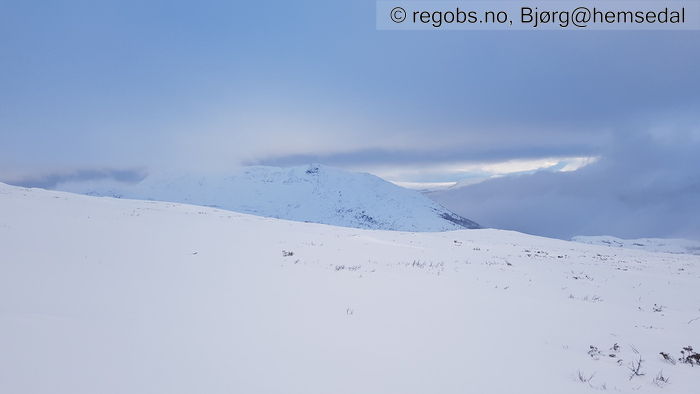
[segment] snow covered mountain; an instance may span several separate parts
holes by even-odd
[[[64,184],[60,190],[96,196],[105,196],[185,203],[213,207],[261,216],[358,228],[427,232],[481,228],[478,224],[453,213],[418,192],[400,187],[375,176],[364,173],[353,173],[330,167],[318,165],[310,165],[288,168],[264,167],[260,166],[240,168],[232,174],[224,176],[210,176],[155,174],[132,186],[107,187],[103,186],[86,186],[82,184]]]
[[[691,254],[700,255],[700,242],[684,239],[643,238],[627,240],[611,236],[576,236],[571,239],[572,241],[596,245],[600,245],[618,248],[627,248],[644,250],[654,252],[677,253]]]
[[[170,203],[90,197],[61,192],[0,186],[0,392],[17,394],[218,393],[354,394],[561,393],[621,392],[626,393],[697,393],[700,370],[694,358],[700,348],[700,292],[700,256],[658,253],[569,242],[492,229],[423,233],[355,229],[272,219],[211,208]]]

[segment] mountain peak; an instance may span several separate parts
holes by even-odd
[[[82,194],[175,202],[209,206],[244,213],[290,220],[319,223],[347,227],[404,231],[445,231],[481,227],[477,224],[450,211],[416,191],[405,189],[368,173],[356,173],[317,164],[283,168],[259,166],[242,167],[227,175],[152,174],[136,185],[113,188],[62,188]]]

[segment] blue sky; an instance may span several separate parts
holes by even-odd
[[[632,174],[683,187],[689,209],[698,203],[699,166],[677,161],[679,157],[691,158],[700,151],[700,31],[376,31],[375,1],[81,1],[0,1],[0,181],[20,183],[45,177],[139,174],[168,169],[221,172],[245,164],[292,165],[314,162],[377,173],[399,181],[427,182],[454,181],[474,174],[476,168],[501,163],[573,158],[601,158],[597,163],[616,163],[615,171],[603,171],[586,182],[608,182]],[[626,145],[637,143],[653,156],[645,160]]]

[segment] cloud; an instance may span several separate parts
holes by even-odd
[[[610,124],[653,109],[678,107],[696,99],[700,86],[695,65],[700,61],[696,32],[587,32],[581,35],[474,32],[467,34],[436,34],[378,31],[374,28],[376,7],[366,2],[245,3],[214,1],[203,7],[138,3],[138,12],[133,12],[136,3],[94,4],[84,8],[65,1],[41,12],[19,1],[6,11],[13,16],[0,29],[7,34],[0,47],[10,61],[2,63],[0,103],[1,170],[30,168],[40,164],[49,168],[150,167],[199,167],[225,169],[244,163],[283,165],[320,162],[336,165],[408,164],[412,156],[419,162],[500,162],[513,159],[596,155],[605,146]]]
[[[0,180],[2,182],[18,186],[43,188],[48,189],[54,189],[60,184],[71,182],[80,183],[102,181],[113,181],[121,183],[136,183],[142,180],[147,176],[147,172],[143,169],[83,169],[70,172],[35,174],[24,176],[15,176]]]
[[[700,238],[700,154],[700,141],[698,127],[682,122],[651,127],[643,131],[627,129],[617,132],[613,142],[598,162],[572,172],[539,172],[534,174],[500,178],[457,189],[432,193],[432,197],[448,208],[485,226],[515,230],[533,234],[566,239],[576,235],[612,235],[624,238],[653,237],[681,237]]]
[[[493,224],[529,229],[534,221],[493,202],[498,199],[520,206],[572,218],[562,223],[552,214],[550,224],[531,231],[560,228],[555,234],[588,231],[565,205],[591,207],[580,214],[601,223],[591,231],[637,222],[619,214],[617,223],[595,215],[594,202],[609,215],[637,209],[675,218],[670,202],[683,207],[693,194],[697,162],[688,150],[698,144],[697,118],[687,115],[700,113],[699,31],[562,32],[528,33],[478,31],[466,33],[376,31],[376,5],[368,1],[235,2],[215,0],[201,6],[130,1],[109,3],[57,1],[41,9],[29,2],[9,2],[2,12],[10,17],[0,26],[2,62],[0,81],[0,179],[18,179],[25,184],[50,186],[69,178],[113,177],[102,169],[147,168],[151,170],[226,171],[243,164],[287,166],[314,162],[424,182],[453,181],[468,174],[459,168],[531,161],[559,158],[602,158],[598,163],[584,167],[572,160],[569,174],[543,173],[493,181],[468,189],[482,199],[473,201]],[[520,194],[520,200],[488,195],[487,191]]]

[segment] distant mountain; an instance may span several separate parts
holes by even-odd
[[[482,228],[478,224],[454,213],[416,191],[403,188],[370,174],[349,172],[335,168],[312,164],[312,165],[284,168],[256,166],[243,167],[225,176],[205,176],[174,174],[152,174],[135,185],[104,186],[77,184],[65,184],[58,189],[87,195],[173,202],[214,207],[238,212],[283,219],[357,228],[430,232]]]
[[[609,236],[576,236],[571,239],[571,241],[595,245],[600,245],[621,248],[645,250],[645,251],[684,254],[689,254],[700,255],[700,242],[684,239],[672,239],[650,238],[633,239],[627,240]]]

